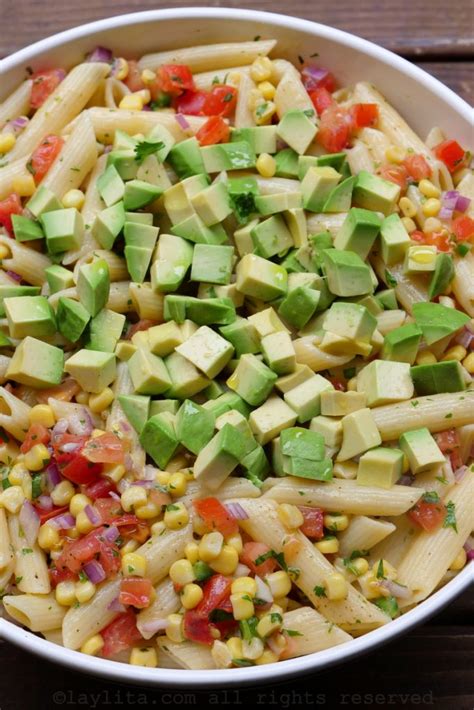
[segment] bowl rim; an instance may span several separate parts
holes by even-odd
[[[244,668],[200,671],[162,668],[145,668],[85,655],[41,638],[4,618],[0,618],[0,637],[50,661],[56,662],[92,675],[103,676],[115,681],[170,688],[187,687],[206,688],[262,683],[321,670],[370,651],[402,634],[439,611],[465,589],[473,579],[474,564],[472,562],[447,584],[407,613],[384,626],[341,645],[280,663]],[[339,29],[301,18],[256,10],[200,7],[152,10],[115,16],[74,27],[41,40],[17,51],[0,62],[3,74],[35,59],[38,55],[70,42],[108,30],[113,30],[140,23],[159,20],[202,19],[242,20],[243,14],[246,21],[265,22],[274,26],[309,32],[368,55],[408,76],[421,84],[444,101],[454,111],[467,121],[471,121],[471,109],[468,103],[439,81],[407,60],[372,42]]]

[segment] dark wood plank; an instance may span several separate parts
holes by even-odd
[[[418,62],[420,67],[437,78],[450,88],[456,93],[467,101],[470,105],[474,105],[474,62],[424,62]]]

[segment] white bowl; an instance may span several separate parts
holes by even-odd
[[[136,56],[153,51],[214,42],[247,40],[258,35],[278,39],[278,54],[298,63],[298,55],[306,57],[316,52],[320,55],[317,61],[331,68],[342,85],[368,79],[378,87],[423,138],[434,124],[467,146],[472,140],[471,108],[466,103],[438,81],[410,63],[367,41],[333,28],[291,17],[255,11],[208,8],[188,8],[144,12],[111,18],[75,28],[41,41],[0,62],[0,101],[25,77],[26,66],[36,69],[58,66],[70,66],[82,60],[85,54],[99,44],[110,47],[119,55]],[[472,580],[472,563],[448,584],[414,609],[387,625],[350,642],[318,653],[275,664],[230,670],[200,671],[143,668],[87,656],[44,640],[6,620],[0,618],[0,636],[49,660],[89,673],[127,682],[165,687],[192,686],[234,686],[246,683],[266,683],[325,668],[374,649],[430,617],[455,598]]]

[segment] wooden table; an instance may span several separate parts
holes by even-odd
[[[467,623],[474,618],[472,592],[467,592],[431,622],[376,652],[332,670],[286,683],[231,692],[196,692],[189,688],[178,693],[154,691],[97,680],[54,666],[5,643],[0,644],[0,710],[59,710],[60,706],[101,708],[120,707],[236,707],[255,702],[262,707],[289,708],[347,707],[362,706],[367,707],[387,706],[395,708],[430,706],[438,710],[471,710],[474,706],[474,628]],[[473,16],[469,0],[352,0],[337,0],[325,3],[312,0],[273,0],[216,2],[211,3],[219,6],[255,8],[295,15],[337,27],[369,39],[394,51],[415,62],[442,81],[472,104],[474,100],[473,68],[474,62]],[[64,0],[60,2],[31,0],[6,0],[3,4],[0,31],[0,57],[56,32],[103,17],[159,7],[155,0],[115,0],[103,3],[96,0]],[[177,7],[205,4],[201,2],[170,0],[162,6]]]

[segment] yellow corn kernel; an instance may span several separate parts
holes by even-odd
[[[209,562],[217,558],[223,547],[224,540],[222,534],[216,531],[211,533],[205,534],[199,542],[199,556],[202,561]]]
[[[466,564],[467,560],[467,554],[464,548],[462,548],[458,554],[454,559],[450,565],[449,569],[452,571],[457,571],[463,569]]]
[[[64,506],[69,504],[75,494],[75,489],[72,483],[68,480],[64,480],[57,484],[51,492],[51,497],[54,504],[58,506]]]
[[[455,360],[461,362],[465,358],[467,354],[467,350],[461,345],[457,345],[452,347],[447,350],[442,358],[442,361]]]
[[[401,220],[408,234],[410,234],[415,231],[416,231],[417,227],[417,226],[413,219],[409,217],[403,217]]]
[[[91,504],[91,500],[87,496],[83,494],[75,494],[71,499],[69,505],[69,511],[75,518],[87,505]]]
[[[32,175],[27,175],[17,177],[12,180],[12,191],[17,193],[21,197],[27,197],[32,196],[36,189],[36,185]]]
[[[167,486],[171,477],[170,473],[166,471],[157,471],[155,478],[156,481],[159,485],[168,487]]]
[[[9,249],[4,245],[2,245],[4,244],[0,245],[0,260],[6,259],[6,258],[10,257],[11,253]]]
[[[101,436],[105,433],[103,430],[99,429],[94,429],[91,434],[91,438],[97,438]]]
[[[225,575],[232,575],[235,571],[239,563],[239,559],[237,550],[229,545],[224,545],[219,555],[209,563],[210,567],[216,572]]]
[[[151,70],[147,69],[144,69],[141,74],[141,78],[142,82],[146,85],[149,85],[153,83],[156,79],[156,73]]]
[[[348,585],[346,580],[341,573],[336,572],[328,575],[325,579],[324,584],[326,591],[326,596],[331,600],[341,600],[346,598],[348,591]]]
[[[142,577],[146,576],[147,564],[147,560],[143,555],[132,552],[123,555],[121,564],[122,572],[125,576],[130,575]]]
[[[88,405],[92,412],[96,413],[100,413],[107,409],[111,405],[114,400],[114,394],[111,388],[107,387],[99,393],[90,395]]]
[[[197,542],[189,542],[185,547],[184,553],[186,558],[191,564],[195,564],[199,559],[199,548]]]
[[[237,593],[247,594],[252,597],[256,595],[257,591],[257,584],[254,578],[248,577],[239,577],[232,582],[231,589],[232,594],[239,594]]]
[[[203,520],[197,515],[195,515],[192,522],[193,526],[193,531],[196,535],[203,536],[206,534],[208,529]]]
[[[92,524],[90,520],[85,511],[86,510],[81,510],[77,515],[75,525],[78,532],[82,534],[86,534],[92,531],[96,526]]]
[[[132,485],[124,491],[121,495],[121,504],[123,508],[126,512],[130,512],[133,508],[137,509],[141,506],[147,504],[147,494],[145,488],[138,486]]]
[[[437,362],[436,356],[432,352],[428,350],[423,350],[418,353],[416,357],[416,364],[419,365],[433,364]]]
[[[381,591],[379,587],[378,581],[375,576],[370,570],[368,572],[360,576],[357,581],[360,586],[362,593],[368,600],[376,598],[381,596]]]
[[[324,527],[334,532],[339,532],[348,528],[349,522],[348,515],[325,514],[323,519]]]
[[[261,93],[265,100],[273,100],[276,92],[276,90],[274,86],[271,82],[267,81],[262,81],[264,82],[259,83],[257,88]]]
[[[276,111],[276,105],[271,101],[266,101],[266,102],[259,104],[254,108],[253,113],[253,117],[257,125],[267,125],[271,123],[272,118]]]
[[[277,510],[279,519],[285,526],[291,530],[299,528],[304,522],[304,518],[302,513],[295,505],[283,503],[279,505]]]
[[[392,145],[387,148],[385,152],[385,156],[388,162],[397,164],[401,164],[405,160],[406,156],[406,151],[403,147],[399,146]]]
[[[262,655],[255,660],[255,665],[261,665],[274,663],[279,660],[279,656],[269,649],[263,651]]]
[[[80,651],[87,655],[96,656],[102,649],[104,645],[104,641],[102,636],[99,633],[90,638],[81,646]]]
[[[409,247],[408,254],[409,261],[418,264],[423,265],[432,263],[436,259],[437,253],[436,247],[421,245],[423,246],[417,246]]]
[[[2,507],[14,514],[18,513],[25,499],[25,495],[21,486],[15,485],[3,491],[0,495],[0,507]]]
[[[273,70],[273,62],[267,57],[257,57],[254,61],[250,68],[250,75],[253,80],[258,83],[265,81],[271,78]]]
[[[422,204],[422,210],[423,214],[427,217],[435,217],[439,212],[441,208],[441,203],[439,199],[435,198],[429,198]]]
[[[385,559],[381,559],[374,563],[372,567],[372,572],[376,577],[377,579],[382,576],[384,578],[392,580],[395,580],[397,576],[397,572],[396,568],[392,565]]]
[[[174,497],[178,497],[182,496],[186,493],[187,485],[187,481],[186,476],[180,472],[176,472],[171,474],[167,487],[168,492]]]
[[[30,424],[41,424],[47,428],[53,427],[56,421],[53,411],[49,405],[43,404],[39,404],[32,407],[29,412],[29,420]]]
[[[72,606],[76,602],[75,587],[75,583],[71,581],[64,581],[58,583],[55,590],[55,598],[58,603],[62,606]]]
[[[49,551],[59,544],[60,540],[60,537],[57,529],[52,526],[45,523],[40,528],[38,534],[38,543],[40,547],[44,550]]]
[[[117,64],[115,76],[118,80],[122,81],[127,78],[129,71],[129,67],[128,63],[126,59],[122,57],[116,59]]]
[[[273,651],[280,655],[286,648],[287,644],[287,640],[285,636],[281,633],[277,632],[272,637],[272,643]]]
[[[193,609],[199,604],[203,597],[203,592],[202,588],[198,585],[194,583],[189,583],[184,586],[183,591],[181,595],[181,600],[182,606],[186,609]]]
[[[119,104],[119,108],[128,110],[137,111],[142,111],[144,104],[143,98],[136,93],[126,94],[121,100]]]
[[[262,640],[254,636],[250,641],[243,640],[242,645],[242,657],[251,660],[255,660],[261,656],[264,651],[264,644]]]
[[[168,463],[165,470],[171,474],[178,472],[182,473],[185,475],[183,470],[186,466],[188,462],[187,458],[182,454],[178,454],[171,459]],[[187,476],[184,477],[188,480]]]
[[[82,391],[80,391],[75,397],[77,403],[85,405],[88,405],[89,397],[89,393]]]
[[[430,180],[426,179],[421,179],[418,185],[418,188],[423,195],[428,198],[436,198],[440,197],[441,192],[439,188],[433,184]]]
[[[261,638],[265,638],[271,635],[276,631],[281,629],[283,622],[283,618],[281,614],[277,612],[266,614],[261,618],[257,625],[257,630],[258,634]]]
[[[226,539],[226,543],[235,549],[239,555],[242,553],[243,549],[243,542],[242,537],[239,533],[235,533],[237,534],[232,535],[227,538]]]
[[[444,226],[438,218],[434,217],[428,217],[425,221],[423,228],[423,231],[426,233],[446,231]]]
[[[182,586],[194,582],[195,578],[195,575],[192,564],[186,559],[180,559],[173,563],[170,568],[169,575],[174,584]]]
[[[211,651],[212,658],[217,668],[229,668],[232,664],[232,656],[226,644],[222,641],[216,640],[213,644]]]
[[[404,196],[399,201],[399,205],[400,209],[405,217],[413,218],[417,213],[417,209],[414,203],[409,198]]]
[[[87,602],[93,597],[96,591],[96,588],[94,584],[88,580],[86,581],[80,581],[75,584],[75,595],[78,602],[83,603]]]
[[[231,594],[230,598],[232,606],[233,614],[235,620],[245,620],[251,618],[255,613],[253,601],[248,594],[237,593],[239,594]]]
[[[24,465],[31,471],[40,471],[46,466],[50,459],[50,453],[44,444],[35,444],[24,456]]]
[[[280,570],[267,575],[266,579],[275,600],[285,596],[291,591],[292,583],[288,573],[282,570]]]
[[[189,521],[189,514],[186,506],[182,503],[175,503],[177,504],[168,505],[164,514],[163,519],[165,524],[169,529],[176,530],[183,528]]]
[[[8,480],[11,485],[16,486],[14,485],[21,486],[26,479],[30,479],[30,474],[27,468],[22,464],[24,463],[19,462],[13,466],[11,470],[8,475]]]
[[[80,211],[85,201],[85,196],[82,190],[78,189],[72,189],[67,191],[61,200],[64,207],[67,208],[75,208]]]
[[[184,641],[184,637],[182,628],[182,624],[183,618],[181,614],[174,613],[167,616],[168,624],[166,630],[166,636],[172,641],[176,643],[180,643]]]
[[[150,529],[152,537],[153,536],[158,536],[163,534],[164,530],[166,530],[166,526],[164,522],[162,521],[158,521],[153,524],[152,525]]]
[[[351,560],[351,568],[358,577],[364,574],[368,571],[369,567],[368,561],[362,557]]]
[[[128,554],[133,553],[137,550],[140,545],[138,541],[131,539],[126,542],[120,549],[120,555],[123,557]]]
[[[157,517],[161,513],[161,508],[151,501],[148,501],[147,503],[139,507],[135,512],[136,516],[140,519],[145,520],[149,520]]]
[[[242,639],[238,637],[230,637],[226,643],[228,649],[233,659],[241,659],[243,656],[243,652]]]
[[[286,596],[282,596],[284,597],[277,597],[278,605],[282,608],[282,612],[287,611],[289,602],[290,601],[288,597]]]
[[[122,479],[126,472],[125,467],[121,464],[105,464],[103,474],[113,482],[118,483]]]
[[[463,367],[466,369],[469,374],[474,374],[474,352],[471,352],[462,362]]]
[[[151,647],[146,648],[133,648],[130,654],[129,661],[131,665],[146,667],[150,667],[155,668],[158,664],[158,658],[156,650]]]
[[[263,153],[258,156],[256,163],[257,170],[263,177],[270,178],[274,176],[276,171],[276,161],[269,153]]]
[[[4,154],[11,150],[15,146],[16,140],[16,136],[12,133],[4,133],[0,135],[0,153]]]
[[[256,107],[264,102],[263,94],[257,89],[252,89],[249,93],[248,102],[248,109],[254,110]]]
[[[328,554],[337,553],[339,549],[339,542],[337,538],[333,536],[327,536],[326,538],[318,542],[314,543],[314,546],[323,554]]]
[[[357,379],[355,376],[348,381],[346,386],[348,391],[356,391],[357,389]]]

